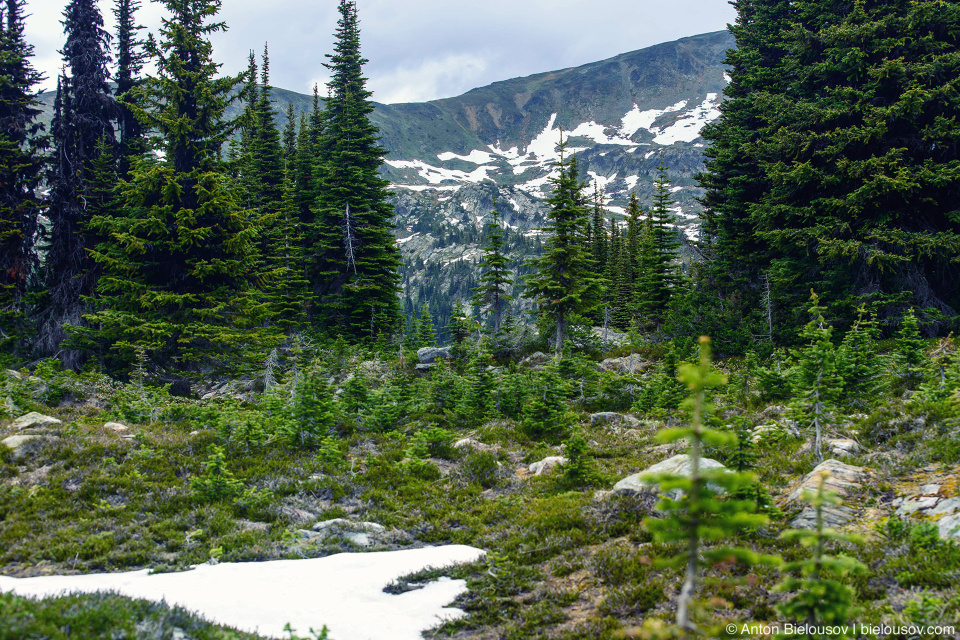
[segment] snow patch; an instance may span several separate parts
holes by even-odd
[[[639,180],[639,176],[633,175],[625,177],[625,181],[627,185],[627,190],[631,190],[635,187]]]
[[[653,123],[659,117],[667,113],[679,111],[685,108],[687,104],[686,99],[681,101],[662,110],[654,109],[640,111],[639,106],[635,105],[631,111],[624,115],[620,129],[620,135],[626,139],[634,135],[641,129],[652,130]]]
[[[456,159],[472,163],[478,165],[488,164],[494,161],[494,157],[490,153],[479,150],[473,150],[466,156],[456,154],[452,152],[446,152],[438,154],[437,156],[440,160],[445,162],[451,160]]]
[[[595,172],[591,171],[587,171],[591,179],[590,182],[594,183],[598,186],[601,191],[605,190],[606,186],[612,182],[617,178],[616,174],[612,177],[601,176]]]
[[[439,184],[444,181],[449,180],[462,182],[479,183],[488,178],[487,174],[491,171],[495,171],[496,167],[487,165],[478,167],[472,172],[446,169],[430,165],[420,160],[407,161],[399,160],[385,160],[386,163],[393,167],[403,169],[416,169],[421,178],[425,179],[431,184]]]
[[[720,117],[721,113],[718,107],[717,93],[709,93],[703,103],[691,111],[682,115],[671,125],[657,129],[651,129],[655,134],[654,143],[662,145],[669,145],[679,142],[692,142],[698,138],[703,127],[708,123]]]
[[[52,597],[68,592],[114,591],[131,598],[141,598],[181,606],[215,622],[277,638],[288,638],[283,628],[288,622],[298,635],[307,636],[310,628],[318,630],[327,624],[332,640],[368,640],[372,638],[389,638],[393,640],[420,640],[422,631],[436,625],[440,620],[462,617],[463,611],[446,606],[467,589],[464,581],[443,578],[422,588],[397,595],[383,594],[383,587],[398,577],[430,567],[438,568],[476,560],[485,554],[482,550],[462,545],[453,545],[377,553],[344,553],[317,559],[200,565],[189,571],[149,575],[149,570],[121,573],[41,577],[18,579],[0,576],[0,592],[12,592],[25,597]]]

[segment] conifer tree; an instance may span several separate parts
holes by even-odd
[[[297,142],[298,134],[296,117],[292,101],[290,102],[286,114],[286,123],[282,137],[285,169],[288,175],[293,176],[297,153]]]
[[[882,385],[883,362],[879,356],[878,343],[880,334],[875,317],[867,314],[866,307],[862,304],[858,311],[858,318],[844,336],[837,353],[838,372],[842,380],[842,392],[841,399],[863,406],[868,399],[876,395]]]
[[[851,323],[861,302],[879,303],[892,310],[911,300],[954,317],[960,272],[953,260],[960,248],[955,192],[960,184],[960,151],[955,144],[960,98],[942,90],[944,79],[960,76],[960,63],[951,53],[958,45],[960,13],[935,1],[847,4],[804,1],[743,0],[737,35],[739,48],[732,71],[736,95],[725,104],[720,123],[704,132],[714,144],[706,181],[710,231],[716,239],[716,251],[730,269],[739,260],[754,281],[765,270],[772,276],[781,329],[794,323],[789,301],[812,286],[831,300],[841,323]]]
[[[634,253],[638,274],[637,279],[637,301],[646,320],[659,324],[665,316],[670,301],[679,283],[679,277],[673,262],[677,257],[680,244],[673,227],[674,217],[670,207],[673,203],[662,152],[661,154],[653,199],[653,206],[649,209],[645,229],[637,229]],[[649,237],[640,237],[645,233]]]
[[[903,315],[900,328],[896,336],[897,377],[903,381],[907,389],[913,389],[923,380],[923,366],[926,360],[923,343],[920,334],[916,316],[913,308],[908,308]]]
[[[99,338],[126,357],[137,346],[145,348],[155,364],[193,370],[203,361],[218,367],[230,367],[244,348],[256,347],[259,341],[254,330],[263,321],[253,289],[253,271],[256,265],[255,230],[248,213],[240,207],[219,154],[237,125],[224,120],[228,97],[240,78],[218,76],[219,65],[213,61],[209,36],[226,28],[222,22],[213,22],[220,6],[216,0],[161,0],[170,15],[163,19],[159,42],[149,42],[147,48],[156,62],[157,75],[135,92],[143,96],[149,109],[137,112],[142,124],[158,133],[149,140],[163,156],[159,161],[147,156],[134,160],[130,181],[122,186],[123,215],[95,218],[93,223],[106,238],[94,255],[105,271],[100,284],[103,309],[89,316],[90,322],[100,324]]]
[[[365,60],[360,53],[359,25],[355,1],[340,0],[338,10],[340,14],[334,51],[326,65],[332,76],[323,114],[323,129],[317,151],[316,186],[318,190],[312,234],[308,239],[311,255],[309,276],[316,298],[315,322],[339,327],[357,337],[389,333],[398,327],[400,318],[398,298],[400,254],[391,230],[392,206],[388,203],[387,182],[377,173],[387,151],[377,143],[378,130],[369,117],[374,109],[362,70]]]
[[[252,107],[254,123],[252,127],[251,154],[252,168],[256,185],[255,206],[259,208],[262,214],[278,212],[281,208],[283,196],[284,154],[281,144],[280,134],[275,125],[276,112],[271,95],[272,88],[269,83],[269,59],[268,48],[265,43],[261,60],[260,79]],[[253,78],[255,84],[257,79]]]
[[[818,461],[822,463],[822,436],[841,390],[841,380],[837,373],[836,349],[832,342],[833,327],[829,326],[823,316],[825,309],[819,305],[819,296],[811,290],[810,321],[800,333],[807,345],[797,352],[797,368],[795,381],[794,408],[800,423],[814,430],[814,452]]]
[[[689,439],[690,471],[688,475],[668,475],[652,476],[645,479],[659,485],[663,497],[658,509],[667,513],[663,519],[646,519],[646,527],[662,542],[684,542],[686,547],[684,551],[664,563],[668,566],[685,567],[685,577],[677,605],[676,624],[681,630],[696,630],[690,614],[702,567],[711,563],[733,559],[748,565],[774,560],[761,557],[747,549],[723,547],[705,547],[704,543],[723,540],[746,528],[756,527],[766,522],[766,516],[754,513],[755,505],[749,501],[734,500],[718,501],[715,497],[717,490],[723,490],[735,494],[756,480],[750,473],[738,473],[724,469],[702,470],[699,465],[704,445],[719,447],[737,441],[734,435],[705,427],[705,418],[712,410],[707,394],[710,389],[726,384],[726,377],[717,372],[712,365],[709,338],[700,337],[700,358],[697,364],[680,365],[678,377],[688,388],[691,394],[685,405],[691,416],[691,426],[664,430],[659,437],[662,441],[671,442],[683,439]]]
[[[837,580],[850,573],[862,571],[865,567],[854,558],[845,555],[831,556],[826,554],[828,542],[859,542],[859,537],[839,533],[824,526],[823,507],[840,504],[835,494],[824,489],[830,473],[822,472],[818,481],[816,495],[809,491],[803,498],[814,507],[816,514],[816,526],[814,530],[787,530],[780,537],[788,541],[799,540],[802,545],[812,549],[812,558],[789,562],[783,567],[789,576],[778,586],[778,590],[791,594],[778,608],[785,619],[805,622],[808,626],[827,625],[842,627],[848,620],[852,609],[853,595],[852,590]],[[806,638],[821,637],[820,634],[801,634]]]
[[[316,143],[314,132],[307,117],[303,113],[299,122],[297,139],[296,158],[293,166],[295,202],[297,214],[301,224],[306,225],[310,224],[312,220],[311,206],[315,198],[314,173],[314,158]]]
[[[606,217],[604,213],[603,202],[603,193],[595,183],[591,230],[592,228],[591,243],[591,253],[596,265],[597,272],[604,275],[607,271],[607,264],[609,256],[609,240],[606,228]]]
[[[3,0],[0,4],[0,326],[0,345],[15,337],[23,330],[24,312],[24,294],[29,280],[38,264],[34,247],[37,234],[40,203],[37,190],[42,180],[43,161],[42,154],[47,142],[42,133],[44,126],[37,121],[40,111],[32,87],[43,80],[43,76],[33,69],[30,61],[34,48],[24,40],[23,0]]]
[[[53,127],[55,154],[49,178],[51,190],[48,212],[51,227],[45,262],[47,295],[41,315],[38,346],[43,353],[55,353],[66,336],[65,325],[81,325],[86,308],[82,298],[93,295],[100,269],[89,253],[99,240],[90,225],[91,167],[96,160],[97,149],[102,148],[114,163],[114,122],[118,113],[108,80],[109,51],[111,36],[103,27],[104,23],[95,0],[71,0],[64,11],[64,31],[67,37],[62,52],[67,70],[58,85],[58,107]],[[77,351],[67,349],[59,357],[66,367],[78,368],[84,355]],[[111,143],[107,148],[97,147],[104,137]]]
[[[137,24],[135,15],[140,7],[140,0],[117,0],[113,12],[117,23],[116,44],[116,59],[117,67],[114,77],[116,84],[115,92],[118,103],[118,131],[119,135],[118,172],[120,176],[126,177],[129,171],[131,158],[141,155],[146,149],[142,127],[134,112],[141,107],[132,89],[138,87],[142,81],[141,74],[145,57],[142,50],[142,42],[137,39],[137,32],[144,27]]]
[[[415,348],[433,347],[437,346],[436,332],[435,332],[433,316],[430,311],[429,306],[426,302],[422,306],[420,314],[415,325]]]
[[[582,192],[585,185],[578,180],[575,157],[567,161],[565,154],[567,142],[561,139],[559,144],[560,158],[557,164],[558,174],[550,179],[554,191],[547,200],[550,205],[546,230],[549,235],[541,257],[529,263],[537,271],[527,279],[528,292],[537,303],[540,319],[548,323],[553,333],[551,338],[556,354],[562,353],[572,317],[578,314],[588,314],[601,303],[600,282],[596,275],[593,262],[582,243],[587,217]]]
[[[461,300],[458,296],[455,301],[450,315],[450,319],[445,328],[448,343],[452,343],[452,353],[455,358],[460,359],[466,356],[467,347],[466,342],[471,332],[470,324]]]
[[[471,291],[475,294],[474,301],[482,309],[487,309],[493,317],[493,333],[500,333],[504,313],[509,307],[509,303],[513,299],[509,292],[513,284],[512,272],[508,268],[509,261],[503,253],[504,243],[499,212],[495,204],[490,219],[486,226],[487,243],[483,251],[483,256],[478,265],[483,271],[479,286]]]

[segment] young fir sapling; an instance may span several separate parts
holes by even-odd
[[[698,630],[691,619],[691,608],[702,568],[708,565],[733,560],[747,565],[775,562],[772,558],[763,557],[748,549],[722,546],[709,547],[705,545],[731,537],[744,530],[759,527],[767,522],[767,516],[756,513],[753,501],[732,499],[719,500],[718,492],[735,494],[756,480],[755,475],[724,469],[705,470],[700,467],[703,446],[724,447],[736,442],[736,435],[705,427],[704,418],[711,413],[712,407],[708,400],[708,391],[726,384],[728,379],[712,367],[709,337],[701,336],[700,341],[700,358],[697,364],[685,363],[680,365],[678,377],[689,389],[690,395],[683,406],[691,415],[690,426],[663,430],[658,439],[667,442],[689,439],[690,475],[666,474],[648,477],[647,480],[659,484],[663,497],[657,509],[665,514],[663,518],[648,518],[644,524],[660,542],[683,542],[686,550],[661,563],[666,566],[685,567],[685,577],[677,605],[676,626],[685,631]],[[676,499],[669,496],[678,489],[683,493]]]

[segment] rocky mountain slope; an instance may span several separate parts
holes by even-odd
[[[454,296],[469,296],[483,239],[483,226],[495,203],[513,233],[511,244],[519,273],[523,257],[537,251],[535,230],[544,224],[546,208],[542,202],[557,155],[555,147],[563,130],[580,162],[583,178],[603,189],[611,215],[621,214],[631,192],[649,204],[661,152],[673,186],[678,226],[689,237],[695,237],[699,192],[694,177],[702,168],[703,141],[699,135],[703,125],[717,118],[726,81],[723,63],[726,50],[735,44],[728,31],[720,31],[664,43],[586,65],[497,82],[455,97],[422,103],[378,105],[372,117],[382,134],[382,145],[389,150],[382,174],[394,185],[398,237],[406,260],[404,279],[408,308],[429,300],[442,321]],[[288,103],[300,114],[311,108],[312,97],[278,88],[274,91],[282,127]],[[233,104],[227,115],[239,114],[242,104]],[[53,94],[42,94],[48,108],[52,107]]]

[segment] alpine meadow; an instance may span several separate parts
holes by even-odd
[[[47,78],[26,27],[41,0],[0,0],[0,639],[261,640],[820,638],[960,638],[960,282],[960,2],[952,0],[733,0],[729,29],[680,38],[577,66],[504,80],[428,102],[374,102],[383,73],[370,74],[367,1],[337,0],[331,47],[317,66],[312,96],[275,86],[283,42],[251,42],[249,57],[221,61],[228,26],[219,0],[60,0],[59,71]],[[442,68],[440,41],[471,21],[447,25],[437,13],[429,68]],[[646,9],[612,0],[626,21],[643,22]],[[425,95],[425,76],[409,71],[405,95]],[[307,24],[307,5],[270,17]],[[473,68],[464,52],[454,75]]]

